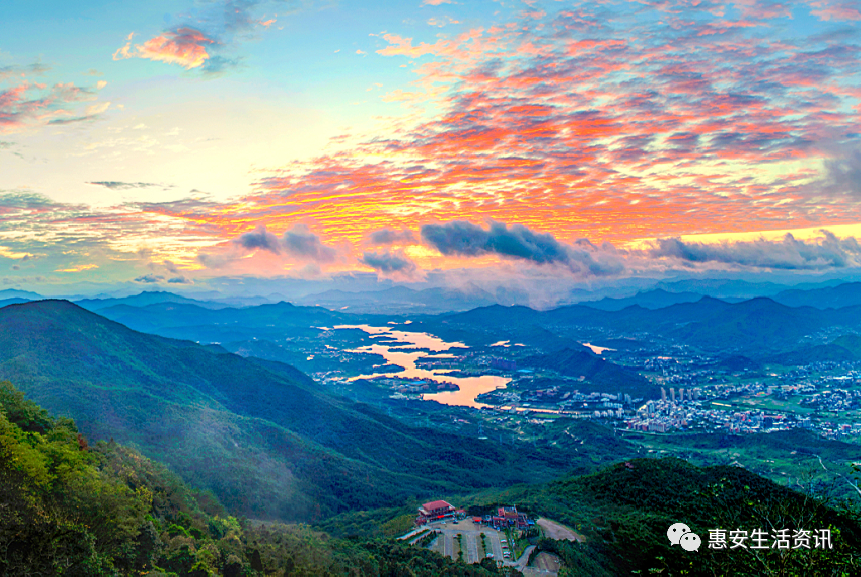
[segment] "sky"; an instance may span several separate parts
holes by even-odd
[[[223,0],[125,2],[32,0],[5,4],[0,22],[0,286],[59,292],[71,287],[138,286],[149,289],[201,289],[223,278],[312,279],[363,272],[389,282],[420,282],[429,278],[539,278],[558,282],[592,282],[680,272],[831,273],[861,268],[861,66],[861,7],[852,0],[763,1],[665,0],[567,2],[423,0],[391,2]]]

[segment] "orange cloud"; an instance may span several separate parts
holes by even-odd
[[[130,58],[143,58],[182,66],[187,69],[202,67],[210,57],[206,47],[218,43],[213,39],[209,38],[202,32],[189,27],[182,27],[151,39],[142,44],[137,45],[132,49],[131,44],[134,34],[129,34],[126,44],[114,53],[113,59],[118,60]]]

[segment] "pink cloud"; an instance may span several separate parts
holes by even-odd
[[[787,3],[764,0],[733,0],[732,4],[741,10],[742,18],[750,18],[764,20],[786,17],[791,17],[791,5]]]
[[[206,46],[217,44],[215,40],[206,36],[203,32],[189,27],[183,27],[175,30],[166,32],[132,48],[131,44],[134,34],[129,35],[127,43],[113,54],[113,60],[119,60],[129,58],[143,58],[183,66],[186,70],[203,66],[210,57]]]
[[[824,21],[857,21],[861,20],[861,12],[856,2],[835,2],[827,0],[810,1],[810,5],[815,9],[811,10],[811,14]]]
[[[57,83],[50,87],[43,83],[24,81],[0,93],[0,132],[14,132],[30,127],[37,127],[52,124],[66,124],[96,119],[109,108],[110,102],[92,103],[96,100],[95,89],[78,87],[71,83]],[[79,112],[81,105],[89,102],[83,112]]]
[[[11,127],[20,124],[26,115],[46,106],[47,101],[43,100],[26,100],[24,96],[30,85],[26,83],[22,83],[15,87],[0,93],[0,126]]]

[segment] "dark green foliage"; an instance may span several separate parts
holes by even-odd
[[[417,513],[417,508],[421,503],[416,500],[409,500],[406,505],[399,507],[390,507],[348,512],[323,520],[314,525],[333,536],[349,538],[355,538],[360,536],[374,538],[389,536],[398,536],[408,531],[402,531],[398,534],[386,534],[384,527],[396,519],[408,516],[414,519]]]
[[[25,398],[23,393],[14,388],[7,382],[1,382],[0,387],[0,403],[8,419],[13,422],[25,432],[35,432],[44,433],[52,427],[54,421],[49,417],[48,412],[40,407],[35,403]]]
[[[856,334],[847,334],[837,338],[832,343],[833,345],[842,347],[849,351],[854,355],[856,359],[861,358],[861,335]],[[860,282],[855,284],[861,284]]]
[[[110,573],[112,568],[111,551],[137,536],[148,505],[148,494],[144,491],[136,491],[100,470],[101,455],[83,448],[73,423],[66,419],[54,420],[5,382],[0,384],[0,575],[21,575],[39,572],[48,575],[101,575]]]
[[[786,366],[792,366],[807,365],[815,362],[830,361],[838,362],[858,360],[858,356],[854,353],[841,346],[829,342],[829,344],[809,346],[779,354],[770,356],[764,359],[765,362],[780,364]]]
[[[438,537],[438,533],[435,531],[430,531],[415,542],[414,544],[419,547],[427,547]]]
[[[797,365],[804,365],[820,361],[856,361],[861,359],[861,336],[854,334],[846,334],[827,344],[821,345],[808,346],[769,357],[766,361],[790,366]]]
[[[743,355],[731,355],[721,359],[712,366],[716,369],[731,372],[750,371],[759,370],[762,364]]]
[[[591,544],[586,543],[552,540],[554,539],[541,539],[531,555],[530,560],[541,551],[553,553],[561,558],[563,565],[559,573],[559,577],[587,576],[594,577],[611,577],[616,573],[605,552]]]
[[[250,566],[251,564],[251,568],[257,571],[262,571],[264,570],[259,550],[255,548],[252,552]]]
[[[586,534],[587,544],[541,544],[547,550],[557,553],[577,575],[600,575],[602,570],[615,574],[648,573],[707,575],[849,575],[861,572],[861,519],[857,511],[831,507],[824,500],[793,491],[739,467],[696,467],[678,459],[637,459],[615,465],[594,474],[569,478],[537,487],[515,488],[495,497],[522,504],[545,516],[562,521]],[[834,550],[712,550],[707,547],[709,529],[738,529],[753,530],[799,529],[812,530],[832,528]],[[703,544],[696,554],[670,546],[666,534],[668,526],[682,521],[701,537]]]
[[[794,450],[799,454],[813,456],[818,455],[825,459],[836,462],[849,458],[857,450],[857,445],[846,442],[827,439],[813,431],[797,428],[786,430],[776,431],[765,434],[749,435],[722,433],[693,433],[668,437],[668,445],[676,447],[688,447],[696,449],[722,449],[735,448],[739,449],[766,448],[777,454],[788,454]]]

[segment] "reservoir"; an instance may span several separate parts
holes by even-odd
[[[415,367],[417,359],[452,358],[457,355],[443,352],[448,351],[455,352],[459,349],[468,350],[466,345],[458,342],[449,343],[429,334],[396,330],[392,327],[375,327],[367,325],[337,325],[333,329],[359,329],[369,334],[370,338],[385,341],[353,349],[347,352],[371,353],[383,356],[387,363],[403,367],[404,371],[396,373],[376,373],[351,378],[351,380],[387,377],[421,380],[430,379],[435,381],[456,384],[460,390],[423,394],[422,399],[436,401],[442,404],[480,408],[488,405],[474,401],[477,395],[500,388],[504,388],[511,378],[492,375],[485,375],[470,377],[459,377],[449,376],[450,369],[424,369]]]
[[[591,349],[595,354],[600,355],[607,350],[613,351],[616,350],[606,347],[602,347],[588,343],[581,343],[582,345]]]

